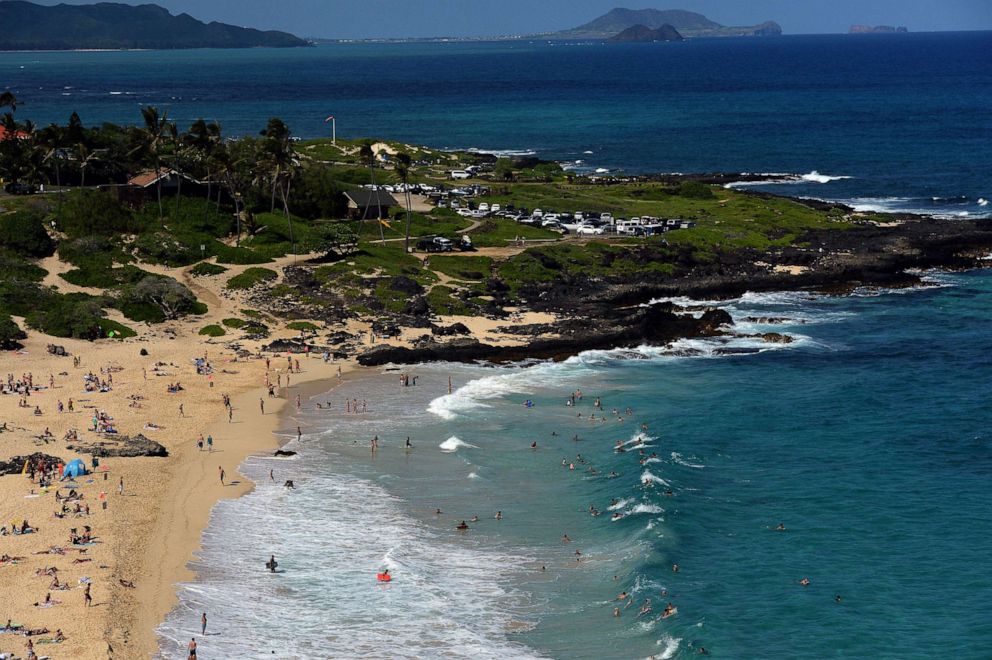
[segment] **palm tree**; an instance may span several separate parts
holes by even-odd
[[[12,113],[16,111],[19,102],[16,96],[8,90],[0,92],[0,108],[6,107],[10,107]]]
[[[397,162],[395,167],[396,171],[404,185],[404,194],[406,206],[405,240],[404,245],[404,249],[405,253],[409,253],[409,248],[412,206],[412,201],[409,186],[409,178],[412,161],[410,155],[404,152],[401,152],[396,155]]]
[[[160,115],[155,107],[149,106],[141,109],[142,116],[144,121],[144,127],[135,129],[139,144],[132,150],[132,154],[139,153],[152,160],[155,166],[157,194],[160,222],[164,224],[164,212],[161,193],[161,160],[163,149],[169,136],[170,124],[167,120],[167,112]]]
[[[376,155],[372,147],[372,143],[366,140],[361,146],[359,152],[359,158],[361,162],[368,165],[370,172],[370,181],[372,189],[375,193],[377,202],[379,201],[379,189],[375,182],[375,165]],[[381,204],[377,204],[377,210],[379,214],[378,223],[380,234],[380,240],[385,242],[381,213]],[[366,218],[371,200],[370,194],[370,202],[366,206],[365,212],[363,215],[363,220]]]
[[[288,200],[293,177],[299,164],[292,141],[290,128],[281,120],[277,118],[271,118],[261,134],[266,138],[263,143],[263,147],[265,154],[265,162],[271,182],[271,195],[270,210],[274,211],[276,190],[278,190],[282,199],[284,214],[288,222],[291,243],[293,247],[293,252],[295,257],[296,249],[292,218],[288,208]]]
[[[186,135],[187,143],[196,159],[205,167],[207,187],[206,199],[211,200],[213,170],[215,165],[214,154],[221,141],[221,126],[216,122],[207,123],[202,117],[193,123]]]
[[[44,154],[42,162],[54,161],[56,178],[56,184],[59,188],[57,216],[61,220],[62,195],[61,174],[61,161],[64,155],[63,143],[66,132],[61,126],[53,123],[38,133],[38,146]]]
[[[86,170],[91,164],[99,159],[99,151],[95,150],[91,151],[82,141],[76,145],[76,156],[80,171],[80,187],[85,189],[85,184]]]

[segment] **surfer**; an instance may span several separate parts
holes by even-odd
[[[466,531],[470,528],[466,522],[467,521],[462,520],[456,527],[457,530],[462,531]]]
[[[676,608],[669,602],[663,611],[662,618],[668,618],[676,613]]]
[[[265,566],[271,573],[275,573],[278,565],[277,561],[275,559],[274,555],[271,555],[270,560],[266,562]]]

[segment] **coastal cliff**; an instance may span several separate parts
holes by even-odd
[[[275,31],[263,31],[214,22],[206,24],[186,14],[173,15],[163,7],[151,4],[136,6],[114,3],[44,6],[19,0],[0,1],[0,50],[154,49],[285,47],[307,46],[307,42],[291,34]]]

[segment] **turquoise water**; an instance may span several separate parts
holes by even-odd
[[[934,288],[833,298],[763,293],[721,303],[739,322],[738,332],[786,331],[798,338],[794,344],[772,347],[748,338],[685,342],[666,348],[587,353],[563,363],[504,368],[446,365],[417,366],[418,386],[402,388],[395,370],[351,381],[314,399],[298,420],[306,432],[293,460],[251,459],[246,468],[260,487],[244,499],[219,504],[205,539],[199,582],[183,587],[182,603],[163,626],[163,657],[181,657],[181,646],[206,608],[219,633],[201,640],[202,657],[522,657],[595,658],[694,657],[702,645],[716,658],[985,658],[992,647],[992,626],[985,610],[992,588],[986,569],[992,552],[990,412],[992,275],[933,275]],[[635,605],[613,617],[614,598],[622,591],[633,592]],[[287,573],[271,576],[260,569],[270,552],[276,554]],[[369,414],[345,414],[345,398],[368,399]],[[595,397],[601,397],[608,422],[589,421]],[[389,586],[376,585],[374,574],[388,566],[397,578]],[[787,317],[786,326],[744,321],[755,316]],[[668,601],[679,609],[673,618],[657,618]],[[585,395],[573,408],[564,403],[577,387]],[[468,532],[457,532],[455,523],[476,516]],[[373,457],[368,442],[376,433],[382,448]],[[650,615],[636,616],[646,598],[653,604]],[[280,486],[285,478],[296,479],[295,492]],[[445,395],[449,374],[456,391]],[[409,434],[414,450],[401,447]]]
[[[0,86],[14,90],[23,102],[18,114],[41,125],[64,121],[76,110],[86,124],[139,122],[142,105],[156,105],[184,128],[198,118],[220,121],[228,135],[257,134],[271,115],[283,117],[298,136],[329,136],[328,115],[336,115],[339,135],[385,137],[445,148],[533,151],[543,157],[567,161],[580,171],[604,169],[634,172],[778,172],[810,175],[802,182],[777,189],[791,194],[843,200],[862,208],[987,216],[992,212],[992,152],[987,148],[992,131],[992,32],[893,35],[879,38],[842,35],[792,36],[774,39],[701,39],[679,44],[523,43],[341,44],[318,48],[74,53],[4,53],[0,59]]]

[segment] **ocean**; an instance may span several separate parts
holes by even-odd
[[[992,627],[984,607],[992,596],[992,580],[984,569],[992,555],[990,398],[992,274],[929,274],[927,289],[864,290],[843,298],[794,293],[747,294],[737,300],[707,301],[731,312],[740,335],[771,331],[792,334],[792,344],[767,344],[745,337],[682,341],[665,348],[587,352],[563,362],[497,367],[439,364],[408,368],[417,386],[401,387],[400,370],[386,369],[351,379],[313,397],[285,426],[293,458],[251,458],[244,467],[259,488],[244,498],[217,504],[196,567],[199,579],[180,588],[181,603],[162,626],[162,658],[183,658],[185,640],[197,635],[204,658],[690,658],[706,652],[723,658],[986,658],[992,645]],[[199,639],[198,619],[207,610],[214,633]],[[262,564],[274,553],[285,573],[267,574]],[[368,413],[347,413],[349,399],[368,403]],[[388,567],[396,579],[377,585],[376,573]],[[660,617],[669,602],[677,609],[673,617]],[[624,591],[632,596],[631,605],[615,600]]]
[[[300,137],[329,136],[328,115],[335,115],[340,136],[391,138],[439,147],[530,153],[564,162],[581,172],[760,172],[805,175],[801,181],[767,190],[846,202],[862,210],[916,211],[951,216],[988,217],[992,212],[992,152],[988,147],[992,131],[992,32],[890,35],[789,36],[772,39],[700,39],[675,44],[530,43],[335,44],[306,49],[115,52],[19,52],[0,55],[0,87],[12,88],[24,103],[18,114],[43,126],[78,112],[85,124],[140,122],[140,106],[157,105],[182,127],[201,117],[220,122],[228,135],[256,134],[271,116],[283,117]]]
[[[795,293],[748,294],[737,300],[710,301],[732,313],[742,334],[780,330],[797,338],[792,344],[765,344],[751,338],[680,342],[671,347],[585,353],[564,362],[493,367],[438,364],[411,368],[418,385],[401,388],[398,371],[383,370],[352,378],[316,397],[284,426],[292,458],[251,457],[243,469],[259,485],[249,496],[216,505],[196,567],[198,579],[180,587],[180,603],[160,628],[162,658],[184,658],[184,641],[196,634],[202,658],[690,658],[706,652],[723,658],[988,658],[992,631],[985,609],[992,587],[986,568],[992,555],[990,399],[992,275],[929,274],[929,288],[826,297]],[[229,135],[257,133],[271,115],[285,118],[301,138],[327,135],[326,115],[336,115],[340,135],[386,137],[440,147],[538,154],[582,171],[667,172],[733,171],[801,174],[800,182],[763,189],[850,203],[858,208],[928,212],[951,217],[989,217],[992,192],[992,33],[697,40],[679,44],[508,43],[344,44],[297,50],[58,53],[3,53],[0,80],[23,100],[17,115],[44,125],[78,111],[86,124],[136,122],[142,105],[157,105],[182,125],[200,117],[220,121]],[[345,412],[351,399],[369,402],[364,415]],[[284,572],[268,574],[262,564],[273,553]],[[197,635],[202,611],[211,619],[207,637]],[[375,574],[388,567],[396,579],[377,585]],[[669,602],[678,612],[660,617]]]

